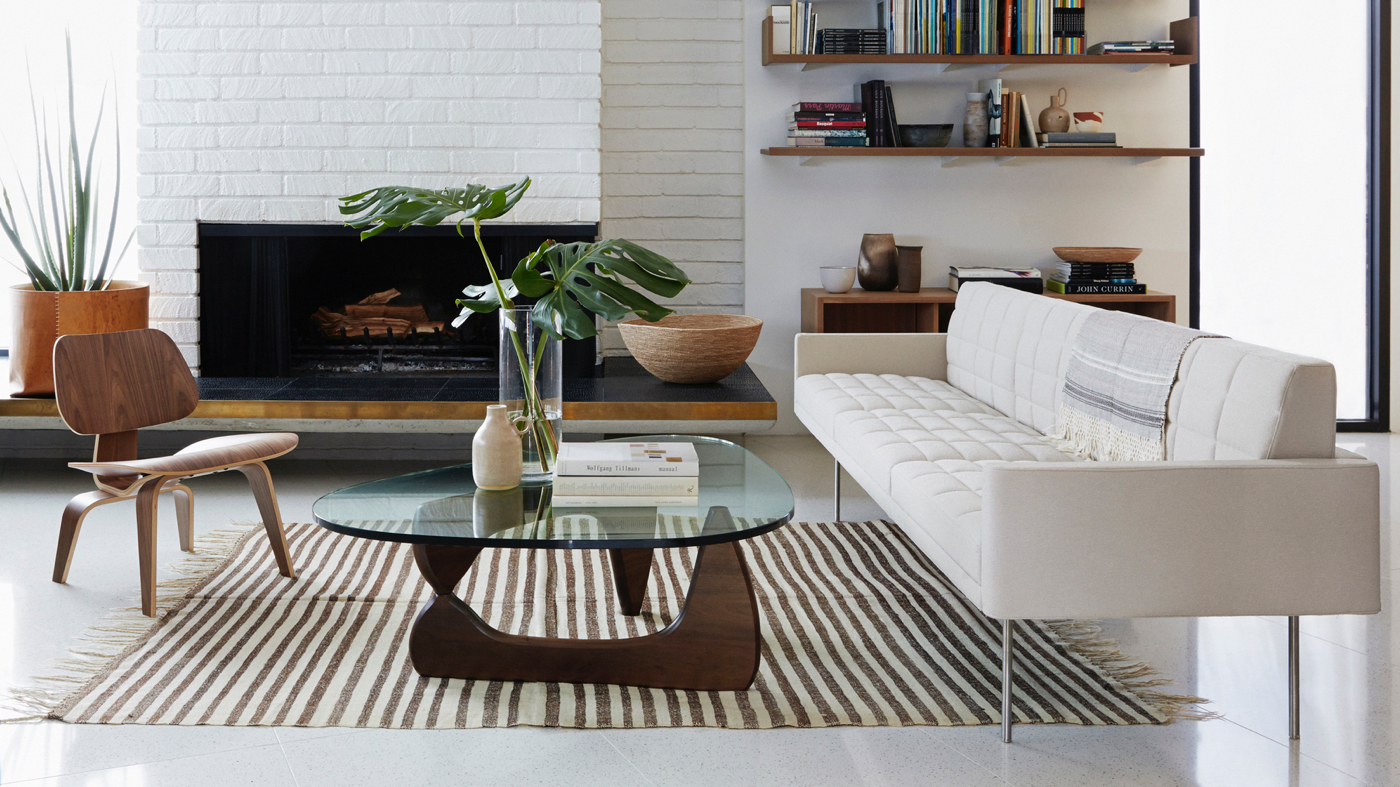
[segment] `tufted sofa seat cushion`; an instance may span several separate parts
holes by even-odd
[[[801,377],[796,382],[796,403],[805,415],[819,422],[847,450],[850,460],[909,512],[916,512],[917,523],[975,581],[980,581],[981,543],[981,475],[987,463],[1020,461],[1037,462],[1074,460],[1042,440],[1038,432],[1002,414],[942,381],[893,375],[820,374]]]

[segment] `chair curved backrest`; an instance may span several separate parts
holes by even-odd
[[[199,400],[197,385],[178,347],[168,335],[159,330],[143,329],[111,333],[61,336],[55,344],[53,363],[57,404],[64,422],[73,432],[83,435],[100,435],[126,432],[182,419],[193,411]]]

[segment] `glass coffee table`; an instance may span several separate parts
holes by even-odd
[[[328,530],[363,538],[412,544],[416,565],[435,594],[416,619],[408,644],[414,669],[423,676],[476,679],[597,683],[698,690],[741,690],[749,688],[759,667],[759,611],[739,541],[770,532],[790,521],[793,510],[792,490],[775,470],[746,449],[724,440],[686,436],[650,436],[628,442],[685,441],[694,443],[700,460],[698,507],[552,507],[552,488],[547,480],[504,491],[476,490],[469,464],[433,470],[352,486],[322,497],[313,507],[314,522]],[[485,547],[535,549],[607,549],[618,598],[624,614],[637,616],[643,609],[654,548],[699,547],[684,605],[668,627],[650,635],[617,639],[560,639],[509,634],[489,626],[454,590]]]

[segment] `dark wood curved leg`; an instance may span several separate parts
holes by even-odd
[[[235,468],[249,480],[268,537],[271,543],[271,549],[282,575],[293,579],[297,576],[293,567],[270,473],[266,465],[261,462],[257,462]]]
[[[149,481],[138,490],[136,498],[136,512],[142,612],[147,616],[156,616],[156,546],[157,500],[165,479],[158,477]]]
[[[686,601],[678,617],[663,631],[642,637],[600,640],[555,639],[507,634],[490,627],[464,602],[443,590],[466,556],[458,556],[451,566],[443,561],[450,556],[432,547],[415,547],[414,554],[420,568],[438,593],[418,615],[410,639],[410,656],[416,672],[428,677],[614,684],[694,690],[744,690],[750,686],[758,670],[760,639],[759,613],[745,562],[737,542],[701,548]]]
[[[58,583],[66,583],[82,522],[89,511],[93,508],[113,500],[116,496],[104,491],[93,491],[75,496],[66,506],[62,516],[57,550],[52,580]]]
[[[640,615],[643,607],[653,560],[653,549],[616,549],[609,551],[612,573],[619,604],[624,614],[631,616]]]

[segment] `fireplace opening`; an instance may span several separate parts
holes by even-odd
[[[498,330],[495,315],[473,315],[459,327],[451,325],[459,310],[455,303],[465,286],[491,282],[473,240],[459,237],[453,227],[394,229],[362,243],[353,228],[329,225],[199,225],[200,278],[200,373],[207,377],[300,377],[363,374],[414,376],[495,372]],[[483,226],[483,242],[499,273],[507,276],[517,262],[547,239],[566,242],[595,240],[596,224]],[[565,341],[565,376],[593,377],[598,369],[596,340]]]

